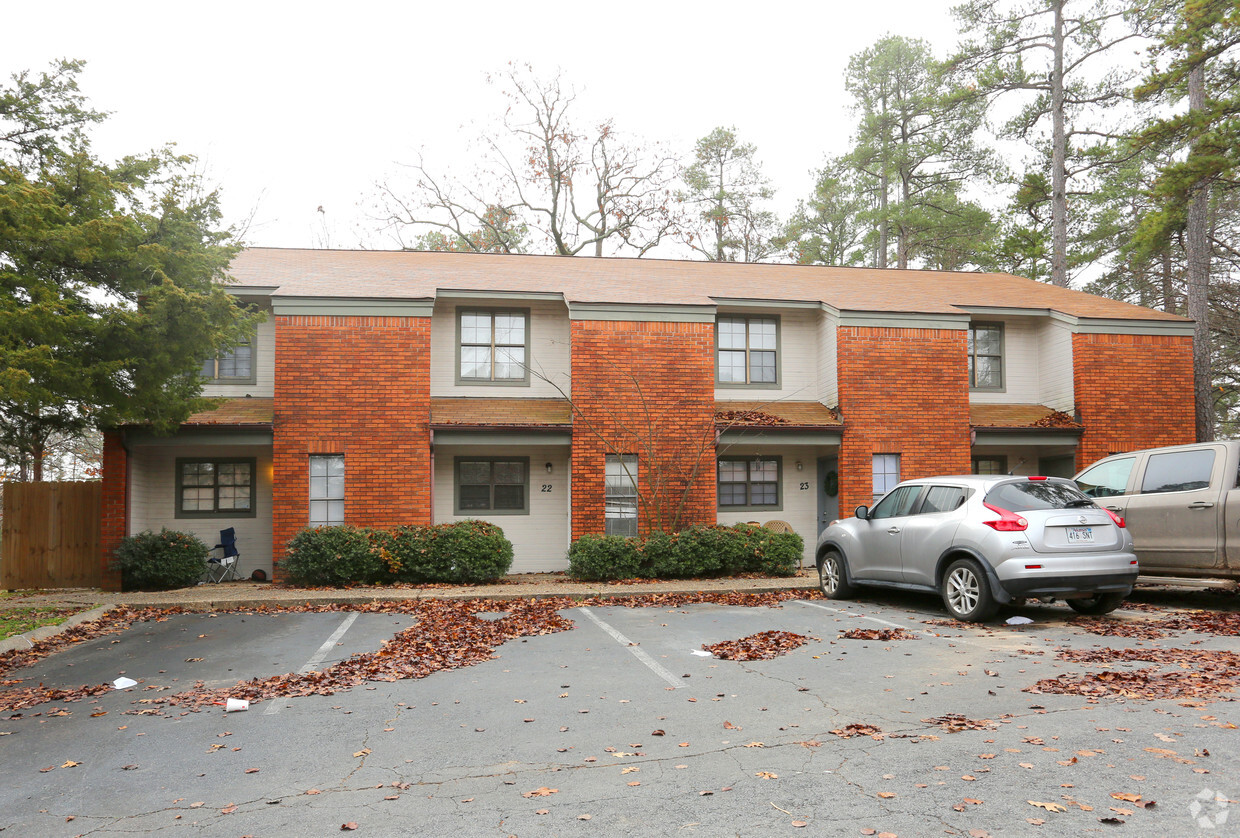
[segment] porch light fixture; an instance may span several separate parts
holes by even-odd
[[[551,474],[553,470],[553,466],[551,462],[545,462],[545,469],[548,474]]]

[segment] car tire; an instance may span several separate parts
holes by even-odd
[[[1081,614],[1095,616],[1107,614],[1117,609],[1124,601],[1125,595],[1118,593],[1100,593],[1091,597],[1067,599],[1067,603],[1073,610]]]
[[[819,587],[824,596],[829,599],[846,599],[853,593],[853,586],[849,583],[846,562],[837,551],[829,550],[821,556],[818,563],[819,581]]]
[[[986,577],[978,563],[971,559],[959,559],[952,562],[944,573],[941,585],[941,592],[944,605],[953,618],[963,621],[972,622],[983,621],[994,615],[998,608],[992,594]]]

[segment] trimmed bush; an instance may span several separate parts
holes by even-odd
[[[347,526],[325,526],[300,530],[289,542],[281,566],[289,581],[296,585],[319,586],[338,586],[352,584],[371,584],[387,580],[390,575],[378,549],[372,549],[369,531]]]
[[[584,581],[600,581],[638,577],[640,567],[637,548],[640,539],[612,536],[583,535],[574,542],[568,550],[569,574],[572,578]]]
[[[437,578],[428,581],[439,581],[458,584],[472,584],[496,581],[506,575],[511,567],[514,553],[511,543],[504,535],[501,528],[488,522],[477,520],[467,520],[459,522],[423,528],[428,543],[430,562]]]
[[[281,567],[290,583],[297,585],[324,586],[342,586],[352,584],[381,584],[396,581],[415,584],[432,583],[474,584],[496,581],[509,572],[513,559],[513,547],[499,527],[485,521],[468,520],[460,522],[430,526],[409,525],[389,530],[339,526],[302,529],[289,543]]]
[[[193,534],[163,528],[158,534],[149,530],[124,538],[114,552],[113,569],[120,569],[122,576],[122,587],[126,590],[163,590],[191,586],[200,581],[204,574],[209,547]]]
[[[584,581],[604,581],[633,578],[697,578],[745,573],[756,573],[773,576],[791,576],[797,573],[802,558],[803,540],[796,533],[776,533],[759,526],[740,524],[733,527],[719,526],[701,526],[691,527],[674,534],[655,532],[644,538],[624,538],[613,536],[581,536],[569,549],[569,576]]]

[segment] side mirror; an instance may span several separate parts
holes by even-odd
[[[869,510],[867,506],[863,505],[857,507],[854,512],[855,517],[862,520],[868,520]]]

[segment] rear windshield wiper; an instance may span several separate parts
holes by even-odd
[[[1092,507],[1096,505],[1091,499],[1085,498],[1081,498],[1068,501],[1063,508]]]

